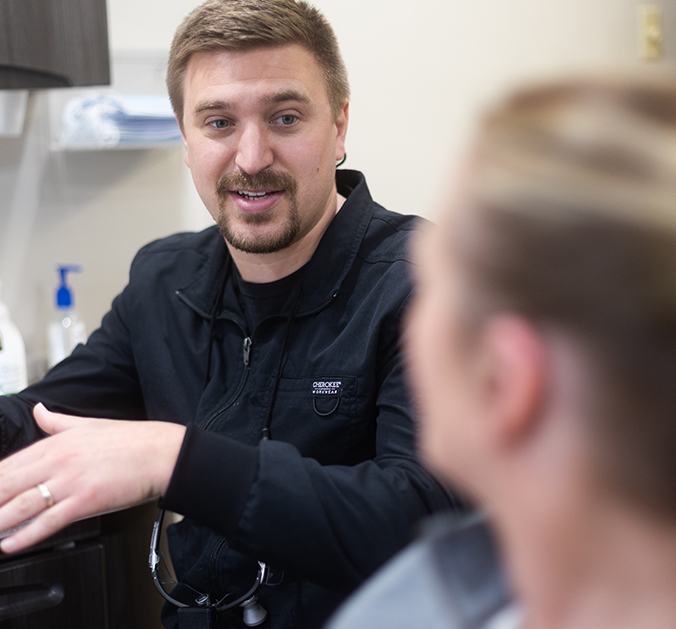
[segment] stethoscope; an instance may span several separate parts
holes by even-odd
[[[226,594],[215,602],[211,602],[210,596],[186,585],[195,594],[194,605],[188,604],[173,597],[164,587],[158,574],[158,567],[160,563],[159,547],[163,520],[166,512],[161,509],[154,523],[151,537],[148,563],[155,587],[164,599],[178,608],[183,609],[191,608],[197,610],[223,612],[238,607],[242,608],[244,626],[255,627],[262,624],[267,619],[267,612],[258,600],[256,593],[268,576],[268,567],[266,563],[258,561],[258,568],[256,578],[248,590],[233,600],[227,600],[232,595]]]

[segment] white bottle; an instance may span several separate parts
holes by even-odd
[[[21,335],[17,327],[11,320],[7,306],[0,301],[0,396],[19,392],[27,387],[27,372],[25,346]]]
[[[50,368],[68,356],[77,345],[86,341],[86,331],[84,323],[79,317],[74,308],[73,292],[67,284],[67,273],[73,271],[81,271],[80,267],[68,265],[58,266],[58,271],[60,275],[60,283],[56,291],[55,300],[57,315],[48,328],[48,364]]]

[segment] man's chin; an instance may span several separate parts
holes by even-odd
[[[230,246],[239,251],[252,254],[267,254],[276,252],[285,249],[295,242],[297,231],[296,229],[290,229],[280,232],[265,234],[256,234],[236,232],[228,227],[219,225],[220,230],[225,240]]]

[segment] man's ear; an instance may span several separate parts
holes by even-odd
[[[346,137],[349,120],[349,101],[346,100],[341,107],[335,122],[337,134],[336,149],[335,160],[340,161],[344,156],[346,152]]]
[[[537,424],[542,402],[544,398],[546,379],[546,366],[544,342],[535,327],[528,321],[515,315],[498,315],[487,322],[482,332],[481,349],[483,355],[480,362],[482,394],[490,417],[493,436],[502,444],[512,443],[526,437]]]

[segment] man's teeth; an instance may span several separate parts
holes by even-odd
[[[243,191],[237,191],[239,195],[245,198],[253,199],[257,199],[262,198],[268,195],[268,192]]]

